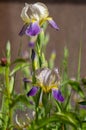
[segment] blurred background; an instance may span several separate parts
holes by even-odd
[[[47,54],[47,58],[49,58],[51,52],[54,50],[56,51],[56,57],[55,66],[58,66],[59,69],[60,67],[63,56],[63,51],[65,46],[67,46],[69,50],[69,62],[68,66],[70,76],[74,76],[77,74],[78,58],[79,53],[80,41],[82,42],[82,47],[81,66],[81,77],[86,76],[86,1],[82,0],[38,0],[41,2],[45,3],[48,7],[50,14],[58,25],[59,25],[60,29],[60,31],[57,31],[55,30],[49,26],[48,27],[47,32],[49,32],[50,36],[50,38],[49,43],[47,48],[48,52]],[[4,56],[5,51],[5,47],[6,43],[8,40],[11,42],[12,56],[12,60],[13,60],[17,57],[19,45],[22,39],[23,46],[22,44],[22,47],[24,51],[27,49],[28,42],[28,38],[25,36],[24,36],[21,38],[18,34],[20,31],[23,25],[23,23],[20,17],[21,11],[24,6],[25,1],[26,2],[30,4],[31,3],[39,2],[36,0],[32,0],[34,1],[28,0],[0,0],[0,58]]]

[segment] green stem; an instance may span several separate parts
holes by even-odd
[[[81,59],[82,47],[82,37],[83,27],[83,23],[81,26],[81,32],[80,41],[79,54],[78,63],[78,67],[77,80],[80,81],[80,77],[81,65]]]
[[[5,71],[5,88],[6,86],[5,90],[5,94],[3,95],[2,104],[2,113],[5,113],[3,114],[2,114],[2,118],[4,121],[4,128],[3,126],[2,130],[6,130],[9,126],[10,123],[11,125],[12,117],[12,111],[10,107],[10,95],[11,97],[10,92],[10,84],[9,77],[9,73],[10,69],[9,71],[9,66],[6,66]],[[11,130],[12,130],[12,128],[8,129]]]
[[[8,112],[9,109],[7,96],[5,95],[3,95],[2,104],[2,109],[1,107],[2,111],[1,109],[2,113],[2,119],[4,122],[2,124],[2,130],[6,130],[8,122],[8,116],[9,110]]]
[[[41,68],[42,67],[42,61],[41,61],[41,51],[43,50],[41,48],[40,34],[38,35],[38,38],[37,38],[37,43],[36,43],[36,53],[37,53],[38,59],[39,61],[38,62],[39,62],[39,68]],[[39,113],[39,100],[40,100],[40,94],[41,94],[41,91],[39,93],[36,98],[37,100],[35,100],[35,104],[37,105],[35,106],[35,111],[36,111],[36,119],[35,120],[36,122],[38,121],[38,113]],[[33,83],[36,83],[36,78],[35,78],[35,68],[34,68],[34,61],[32,62],[32,67],[34,72],[33,73],[34,73],[34,75],[33,75]],[[38,100],[38,101],[37,101]]]
[[[10,88],[9,84],[10,86],[9,81],[9,67],[7,65],[5,72],[5,77],[6,89],[7,95],[10,100],[10,95],[9,88]]]
[[[80,75],[81,63],[81,54],[82,46],[81,48],[81,43],[80,41],[80,46],[79,53],[78,66],[78,71],[77,80],[80,81]]]
[[[42,66],[42,62],[41,58],[42,52],[42,44],[40,39],[40,35],[39,33],[37,40],[37,52],[39,61],[39,65],[40,69]]]
[[[33,72],[32,81],[34,85],[36,83],[35,70],[35,65],[33,64],[35,64],[33,60],[32,61],[32,68]]]

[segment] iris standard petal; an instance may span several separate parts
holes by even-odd
[[[56,89],[52,89],[52,94],[55,99],[61,102],[65,101],[64,100],[64,97],[62,95],[60,90]]]
[[[25,35],[31,36],[35,36],[39,34],[41,30],[39,25],[38,22],[33,22],[35,23],[31,23],[27,28],[25,32],[27,34]]]
[[[27,94],[27,96],[35,96],[38,90],[38,88],[37,87],[33,87]]]
[[[20,32],[19,33],[20,36],[24,35],[26,30],[28,26],[26,23],[22,28]]]
[[[57,30],[59,30],[59,27],[58,26],[53,19],[49,19],[51,20],[48,20],[49,24],[54,28]]]
[[[23,8],[21,13],[21,17],[25,23],[29,23],[30,21],[30,19],[27,13],[30,5],[26,3],[25,2],[25,7]]]
[[[48,9],[46,5],[40,2],[38,2],[32,5],[32,9],[34,16],[34,18],[36,18],[40,20],[40,19],[44,19],[44,18],[48,17],[49,14]],[[38,16],[38,17],[37,18],[37,16]]]

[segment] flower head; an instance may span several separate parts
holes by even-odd
[[[43,68],[45,69],[37,70],[36,73],[36,82],[37,80],[36,86],[34,85],[30,91],[29,91],[27,95],[30,96],[34,96],[37,92],[39,87],[46,93],[52,92],[52,96],[57,100],[63,102],[64,100],[63,96],[62,95],[60,89],[59,91],[60,83],[60,77],[58,71],[58,69],[56,68],[52,70],[51,70],[48,68]]]
[[[4,65],[5,67],[7,63],[7,59],[5,58],[1,58],[0,65],[4,67]]]
[[[29,36],[35,36],[39,34],[41,30],[42,25],[47,21],[48,21],[50,25],[54,28],[58,30],[59,28],[52,18],[50,16],[49,18],[49,13],[48,9],[46,5],[40,2],[38,2],[34,4],[29,4],[25,3],[25,7],[23,8],[21,13],[21,17],[24,22],[24,25],[22,29],[19,34],[22,36],[24,34],[25,34]]]

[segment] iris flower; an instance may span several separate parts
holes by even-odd
[[[36,84],[34,85],[33,86],[29,92],[28,91],[27,96],[35,96],[39,89],[40,87],[43,91],[43,92],[47,93],[51,92],[53,97],[57,100],[61,102],[65,101],[64,100],[64,97],[62,95],[60,89],[59,91],[60,85],[60,78],[58,73],[58,69],[56,68],[52,70],[51,70],[48,68],[43,68],[45,69],[37,70],[36,75]],[[27,80],[23,80],[26,81],[27,83]]]
[[[21,17],[24,22],[24,25],[21,30],[19,34],[20,34],[21,37],[24,33],[25,34],[29,36],[35,36],[39,34],[41,30],[42,25],[47,21],[48,21],[51,26],[57,30],[59,30],[59,28],[52,18],[53,17],[49,17],[49,13],[48,9],[46,5],[40,2],[38,2],[34,4],[29,4],[25,3],[25,7],[23,8],[21,13]]]

